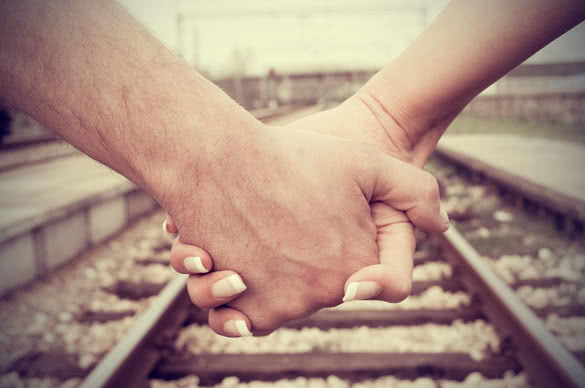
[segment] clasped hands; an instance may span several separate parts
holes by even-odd
[[[209,325],[216,333],[227,336],[266,335],[288,321],[305,317],[321,308],[337,305],[343,301],[365,299],[398,302],[409,296],[415,246],[414,225],[430,233],[447,230],[449,220],[440,210],[438,184],[430,174],[411,164],[415,147],[402,128],[388,117],[381,119],[366,97],[354,96],[338,107],[315,114],[283,127],[270,127],[259,122],[252,128],[236,129],[222,153],[214,155],[214,165],[207,165],[205,174],[198,173],[193,186],[188,165],[178,173],[164,207],[169,212],[164,227],[168,233],[181,233],[172,246],[171,263],[177,272],[189,274],[188,291],[192,302],[199,307],[209,309]]]

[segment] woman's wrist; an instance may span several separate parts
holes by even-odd
[[[452,121],[465,108],[465,103],[458,101],[449,101],[438,104],[425,99],[428,93],[419,93],[420,86],[415,86],[416,79],[408,79],[408,74],[402,71],[402,75],[395,64],[391,63],[368,81],[352,98],[357,98],[367,105],[386,131],[388,136],[396,145],[409,151],[409,162],[422,167],[433,151],[440,137]]]

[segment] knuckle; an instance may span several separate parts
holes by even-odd
[[[361,144],[359,147],[359,152],[362,164],[366,171],[370,173],[376,174],[380,169],[381,159],[379,155],[379,151],[376,146],[369,144]]]
[[[409,279],[402,281],[398,287],[397,287],[393,293],[392,299],[389,301],[395,303],[401,302],[406,299],[410,295],[412,287],[412,281]]]
[[[180,246],[181,248],[181,243],[180,243],[177,238],[172,244],[170,254],[170,263],[173,268],[178,272],[182,272],[182,266],[181,266],[183,258],[182,256]]]
[[[172,268],[177,272],[180,273],[184,273],[186,272],[179,263],[178,260],[173,260],[172,258],[170,262]]]
[[[281,317],[280,317],[275,314],[271,314],[261,319],[253,320],[252,324],[254,328],[254,332],[264,333],[261,335],[267,335],[277,329],[281,326],[283,321]]]
[[[355,239],[346,257],[348,258],[346,265],[345,275],[349,276],[355,272],[366,266],[376,264],[379,258],[379,251],[378,247],[375,243],[375,241],[370,239],[369,236],[363,236],[366,238],[360,239]]]
[[[211,290],[206,290],[206,288],[203,284],[199,282],[200,279],[194,277],[190,277],[188,281],[187,288],[188,294],[191,301],[194,305],[200,308],[205,309],[212,308],[217,305],[216,300],[207,296],[207,294],[211,294]]]
[[[360,258],[355,258],[357,259],[352,260],[344,265],[343,277],[343,281],[342,285],[344,283],[346,279],[354,273],[365,267],[369,264],[369,261],[366,261]]]
[[[314,288],[315,291],[307,299],[311,301],[311,310],[315,310],[326,307],[338,305],[341,301],[344,291],[344,283],[351,273],[349,269],[339,270],[330,272],[326,275],[321,276],[315,284],[318,287]]]
[[[319,297],[315,298],[315,309],[335,306],[341,303],[344,294],[343,283],[337,287],[333,288],[325,289],[324,290]]]
[[[182,263],[182,259],[176,258],[174,260],[172,257],[170,262],[171,266],[176,272],[185,274],[189,272],[184,268],[184,264]]]
[[[352,149],[348,151],[348,155],[352,155],[349,159],[350,163],[350,167],[355,169],[358,173],[363,174],[371,174],[378,170],[377,167],[379,166],[378,149],[371,144],[363,143],[352,145]]]
[[[260,333],[267,334],[277,329],[287,322],[291,320],[306,316],[306,308],[302,303],[301,298],[296,296],[288,299],[285,304],[276,300],[264,299],[261,305],[257,305],[252,309],[241,309],[249,318],[254,329],[254,333]]]
[[[309,315],[314,309],[314,303],[310,298],[300,296],[290,300],[285,304],[278,304],[278,307],[275,308],[278,319],[281,323],[287,322],[293,320],[303,318]]]
[[[188,292],[191,302],[196,306],[202,309],[205,309],[213,307],[209,302],[209,301],[204,298],[201,298],[199,294],[195,291],[189,290]]]

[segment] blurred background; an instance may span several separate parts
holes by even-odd
[[[288,1],[250,0],[241,2],[184,0],[165,2],[154,0],[122,0],[123,4],[158,38],[195,68],[221,87],[244,107],[251,109],[287,104],[312,104],[322,100],[341,101],[349,96],[379,69],[403,51],[433,20],[446,4],[447,0],[385,1],[372,0],[362,1]],[[585,25],[579,25],[536,54],[487,90],[471,104],[467,111],[482,116],[552,122],[569,125],[585,125],[582,106],[585,85]],[[5,111],[0,118],[3,144],[18,142],[24,138],[38,139],[52,136],[29,119],[13,112],[11,124]]]

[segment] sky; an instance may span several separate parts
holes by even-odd
[[[325,0],[318,1],[300,0],[243,0],[239,1],[221,0],[121,0],[124,6],[171,49],[177,52],[196,68],[213,77],[220,77],[232,74],[265,75],[271,67],[283,72],[371,69],[380,68],[407,47],[424,29],[446,4],[447,0]],[[531,58],[529,62],[547,62],[585,60],[585,22]]]

